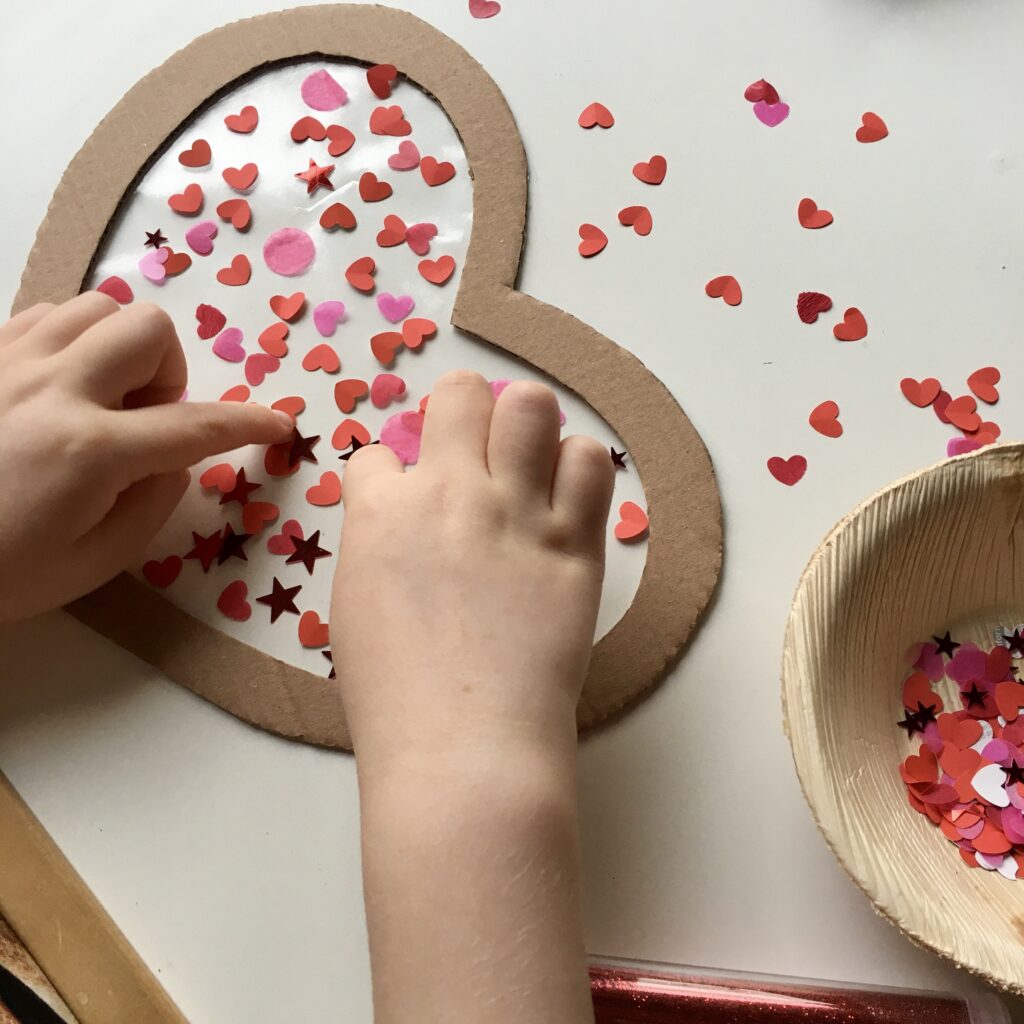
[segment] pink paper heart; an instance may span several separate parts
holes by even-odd
[[[266,375],[276,372],[280,366],[280,360],[276,357],[261,352],[250,355],[246,361],[244,372],[247,382],[254,387],[262,383]]]
[[[404,140],[399,144],[398,151],[388,158],[388,166],[395,170],[408,170],[415,169],[420,163],[420,153],[417,146],[410,140]]]
[[[300,90],[304,102],[312,108],[321,111],[332,111],[344,105],[347,101],[348,95],[345,89],[325,70],[319,70],[308,75],[302,83]]]
[[[313,314],[314,324],[319,334],[323,337],[330,337],[334,335],[338,324],[345,316],[346,308],[343,302],[336,300],[329,300],[319,303],[315,308]]]
[[[968,453],[979,449],[984,446],[978,441],[970,438],[960,437],[954,437],[947,440],[947,456],[952,457]]]
[[[213,250],[213,238],[218,234],[218,225],[213,221],[208,220],[196,224],[187,231],[185,237],[186,242],[195,253],[202,256],[209,255]]]
[[[501,12],[501,4],[495,0],[469,0],[469,11],[472,17],[479,19],[484,19],[492,17]]]
[[[139,269],[145,278],[155,284],[163,283],[166,278],[166,272],[164,265],[169,257],[169,250],[163,247],[159,247],[145,254],[138,263]]]
[[[407,227],[406,240],[411,250],[418,255],[424,256],[430,252],[430,241],[438,234],[436,225],[429,223],[418,223]]]
[[[396,324],[408,317],[412,311],[415,305],[413,298],[408,295],[395,296],[386,292],[377,295],[377,304],[380,312],[391,324]]]
[[[380,433],[380,441],[397,455],[403,465],[412,465],[418,461],[424,416],[421,412],[405,411],[391,416],[384,424]]]
[[[228,327],[217,336],[213,344],[213,353],[227,362],[237,363],[245,360],[245,352],[242,345],[243,333],[240,329],[233,327]]]
[[[381,373],[376,376],[371,384],[370,391],[371,400],[374,406],[380,409],[387,408],[392,402],[404,396],[406,392],[406,385],[403,379],[395,374],[387,373]]]
[[[782,101],[772,104],[767,103],[763,100],[755,103],[753,109],[755,116],[764,124],[769,127],[774,127],[782,123],[789,116],[790,110],[789,105]]]

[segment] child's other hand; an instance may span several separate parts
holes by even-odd
[[[112,298],[89,291],[57,307],[47,304],[34,306],[0,326],[0,621],[26,617],[61,605],[84,594],[140,561],[146,546],[174,509],[189,482],[188,467],[208,456],[252,443],[268,444],[285,440],[293,428],[290,418],[264,407],[235,403],[179,403],[187,382],[185,357],[170,318],[153,304],[141,303],[122,310]]]
[[[357,754],[463,750],[501,758],[503,746],[571,745],[575,754],[575,710],[591,650],[603,574],[605,531],[615,472],[606,449],[589,437],[573,436],[560,441],[558,405],[552,391],[539,383],[520,382],[509,385],[495,402],[487,382],[478,374],[459,371],[443,376],[429,397],[418,466],[404,474],[396,456],[382,444],[362,448],[347,465],[344,482],[345,518],[331,612],[332,649]]]

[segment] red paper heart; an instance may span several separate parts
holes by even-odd
[[[236,385],[224,392],[220,397],[219,401],[234,402],[245,402],[249,400],[251,393],[249,387],[245,385]]]
[[[397,68],[389,63],[382,65],[375,65],[366,70],[367,81],[373,93],[380,99],[386,99],[390,97],[393,83],[397,80]]]
[[[318,648],[326,646],[329,642],[329,628],[328,623],[321,623],[318,614],[311,610],[305,612],[300,618],[298,625],[298,634],[301,645],[308,648]]]
[[[803,292],[798,295],[797,306],[798,315],[801,321],[808,324],[816,322],[820,313],[826,312],[831,309],[833,304],[831,298],[824,293],[810,292]]]
[[[351,148],[355,141],[355,135],[346,127],[332,124],[326,127],[326,136],[329,141],[328,152],[331,157],[338,157],[343,155]]]
[[[203,139],[197,139],[190,148],[179,153],[178,159],[183,166],[194,168],[204,167],[210,163],[212,155],[209,143]]]
[[[164,247],[167,249],[168,255],[163,265],[165,273],[168,277],[176,276],[182,273],[190,267],[192,263],[191,256],[183,252],[175,252],[168,247]]]
[[[816,202],[810,198],[803,198],[798,205],[798,219],[802,227],[809,229],[819,229],[830,225],[833,221],[833,216],[830,211],[818,208]]]
[[[650,234],[653,224],[652,216],[648,208],[644,206],[630,206],[619,211],[618,216],[620,224],[627,226],[632,226],[637,235],[645,236]]]
[[[372,111],[369,123],[370,130],[373,134],[393,136],[405,136],[411,133],[411,126],[404,116],[401,106],[394,105],[378,107]]]
[[[496,16],[501,10],[501,6],[498,0],[470,0],[468,5],[471,16],[477,19],[485,19]]]
[[[839,407],[834,401],[825,401],[814,408],[809,417],[809,425],[822,435],[832,438],[839,438],[843,432],[842,424],[838,421]]]
[[[264,330],[258,337],[258,342],[261,348],[269,355],[282,359],[288,353],[288,347],[286,340],[289,335],[289,328],[287,324],[282,322],[276,322]]]
[[[243,134],[250,134],[256,127],[260,118],[256,107],[246,104],[238,114],[227,115],[224,119],[225,125],[233,132]]]
[[[941,389],[932,404],[932,409],[938,419],[945,424],[950,424],[946,411],[952,399],[948,392]]]
[[[251,266],[247,257],[242,253],[233,258],[229,267],[223,268],[216,273],[217,280],[224,285],[233,286],[243,286],[249,281],[251,274]]]
[[[640,161],[634,165],[632,173],[639,181],[652,185],[661,185],[667,173],[667,162],[665,156],[655,155],[647,162]]]
[[[403,346],[404,341],[401,333],[391,331],[378,334],[371,338],[371,350],[375,358],[385,367],[390,367],[394,361],[397,350]]]
[[[266,526],[273,524],[279,516],[280,512],[279,508],[275,503],[264,501],[250,501],[242,508],[242,519],[244,531],[254,536],[258,536]]]
[[[1000,715],[1008,722],[1013,722],[1018,718],[1020,706],[1024,706],[1024,685],[1016,681],[1003,681],[998,683],[995,689],[995,695],[996,705]]]
[[[353,439],[357,439],[362,445],[370,444],[371,434],[359,421],[352,419],[345,419],[335,430],[332,437],[332,446],[340,452],[352,446]]]
[[[340,368],[340,360],[335,350],[329,345],[324,342],[315,346],[303,358],[302,365],[305,370],[312,372],[322,370],[327,373],[336,373]]]
[[[887,126],[882,118],[871,112],[867,112],[862,115],[862,126],[856,130],[856,140],[862,143],[873,143],[885,138],[888,134]]]
[[[837,340],[847,342],[862,340],[867,335],[867,323],[862,313],[855,307],[850,307],[845,312],[843,321],[833,326],[833,334]]]
[[[259,386],[264,380],[267,375],[277,372],[280,366],[280,359],[267,353],[255,353],[247,357],[245,364],[244,373],[247,381],[254,387]]]
[[[607,237],[601,229],[592,224],[584,223],[577,229],[581,240],[578,247],[579,254],[586,258],[593,257],[603,251],[607,244]]]
[[[926,407],[934,401],[940,392],[941,386],[940,382],[934,378],[927,378],[920,381],[909,377],[901,380],[900,387],[904,397],[914,405],[920,408]]]
[[[647,533],[649,526],[649,520],[645,511],[638,505],[630,500],[620,504],[619,515],[619,520],[614,529],[614,536],[621,541],[630,541],[639,539]]]
[[[705,291],[708,296],[714,298],[722,298],[729,306],[738,306],[742,300],[742,290],[736,278],[730,275],[723,275],[710,280],[705,287]]]
[[[205,489],[218,489],[223,495],[233,490],[236,484],[237,475],[235,469],[228,463],[219,463],[206,469],[200,476],[200,486]]]
[[[122,306],[133,302],[134,295],[130,285],[123,279],[117,276],[112,276],[107,278],[97,286],[96,290],[113,298]]]
[[[435,260],[425,259],[418,262],[418,270],[422,277],[428,282],[439,286],[445,284],[451,277],[456,267],[455,259],[449,255],[443,255]]]
[[[174,211],[186,216],[196,215],[203,206],[204,196],[202,188],[196,183],[191,183],[180,193],[172,195],[168,200],[169,207]]]
[[[152,585],[160,588],[164,588],[172,584],[177,578],[181,571],[183,564],[182,557],[175,555],[171,555],[161,561],[157,560],[150,560],[143,565],[142,570],[145,579]]]
[[[298,396],[287,396],[272,403],[271,408],[277,410],[285,411],[294,419],[304,411],[306,403],[302,397]]]
[[[251,606],[246,599],[248,592],[248,587],[244,580],[236,580],[226,586],[217,599],[217,608],[227,617],[235,621],[245,621],[250,618],[252,611]]]
[[[359,379],[347,379],[336,382],[334,390],[334,396],[337,407],[342,412],[347,414],[353,411],[358,401],[369,393],[369,386],[366,381]]]
[[[226,326],[226,317],[220,310],[209,304],[202,303],[196,307],[195,316],[198,322],[197,334],[200,339],[207,340],[216,336]]]
[[[247,229],[251,222],[251,209],[247,200],[243,198],[233,198],[220,203],[217,207],[217,213],[220,218],[231,223],[236,230],[243,231]]]
[[[433,320],[421,317],[413,317],[406,320],[402,325],[402,335],[404,343],[410,350],[417,350],[423,342],[436,334],[437,326]]]
[[[321,215],[319,222],[321,227],[327,230],[338,228],[345,230],[353,230],[357,224],[354,214],[344,203],[336,202],[327,207]]]
[[[376,376],[371,384],[370,395],[372,404],[379,409],[387,408],[393,402],[405,395],[406,391],[406,386],[403,379],[391,373],[383,373]]]
[[[593,102],[583,109],[578,118],[578,124],[586,130],[596,125],[606,129],[614,125],[614,117],[608,108],[599,102]]]
[[[346,279],[350,285],[358,291],[365,293],[373,293],[375,286],[374,274],[376,269],[375,261],[370,257],[366,256],[355,260],[348,268],[345,273]]]
[[[326,130],[323,124],[317,119],[307,114],[294,123],[290,132],[292,140],[298,143],[311,139],[315,141],[323,141],[326,137]]]
[[[767,462],[767,467],[772,476],[780,482],[788,486],[796,484],[805,474],[807,467],[806,458],[800,455],[795,455],[786,460],[779,457],[770,457]]]
[[[989,404],[995,404],[999,398],[999,394],[995,385],[999,383],[1001,376],[1000,371],[995,367],[989,366],[977,370],[968,377],[967,382],[969,388],[977,398]]]
[[[392,187],[388,182],[379,180],[373,172],[367,171],[362,174],[359,181],[359,192],[361,199],[365,202],[376,202],[384,200],[391,196],[393,191]]]
[[[321,475],[319,484],[311,486],[306,490],[306,500],[314,506],[325,507],[336,505],[341,499],[341,480],[335,472],[327,471]]]
[[[285,321],[292,321],[303,311],[306,301],[305,293],[300,291],[289,296],[275,295],[269,300],[270,307],[276,316]]]
[[[449,161],[439,162],[432,156],[424,156],[420,162],[421,176],[428,186],[434,187],[444,184],[453,178],[456,172],[455,166]]]
[[[288,519],[282,526],[281,532],[270,537],[267,542],[267,550],[273,554],[284,555],[290,555],[294,553],[294,538],[304,539],[304,533],[300,524],[295,519]]]
[[[976,412],[977,405],[973,396],[967,395],[951,400],[945,409],[946,418],[951,424],[964,431],[977,431],[981,425],[981,418]]]
[[[744,97],[747,101],[753,103],[762,102],[769,105],[773,105],[778,103],[780,99],[779,93],[772,85],[762,78],[748,86],[745,90]]]
[[[227,184],[236,190],[243,191],[250,188],[255,182],[259,174],[257,164],[250,162],[239,168],[231,167],[225,168],[222,173],[222,177]]]
[[[384,219],[384,226],[376,237],[378,245],[382,247],[394,247],[405,242],[407,234],[407,228],[404,221],[396,215],[387,215]]]

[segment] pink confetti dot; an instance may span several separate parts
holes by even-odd
[[[315,245],[309,234],[298,228],[289,227],[277,230],[268,237],[263,248],[263,256],[266,264],[271,271],[280,275],[289,277],[296,276],[306,271],[315,258]]]

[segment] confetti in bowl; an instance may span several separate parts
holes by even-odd
[[[1008,990],[1024,994],[1024,885],[991,871],[968,870],[956,849],[928,819],[910,806],[899,766],[912,751],[897,719],[903,716],[902,685],[907,673],[905,653],[924,638],[951,629],[960,639],[991,647],[995,629],[1024,621],[1024,442],[991,447],[946,461],[898,481],[861,504],[835,527],[813,556],[797,588],[786,634],[783,658],[783,695],[786,724],[800,781],[817,824],[844,868],[883,914],[916,941]]]

